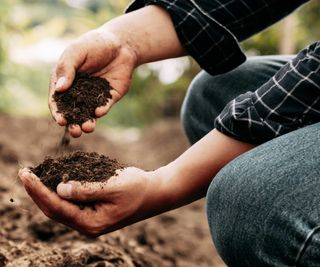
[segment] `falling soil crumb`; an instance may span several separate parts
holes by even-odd
[[[55,191],[57,186],[60,182],[66,182],[71,180],[85,182],[98,182],[105,181],[116,174],[116,170],[124,168],[124,166],[115,159],[110,159],[109,157],[93,152],[90,153],[86,152],[77,151],[67,155],[56,158],[48,157],[39,165],[31,169],[40,179],[46,186]]]
[[[77,124],[80,125],[89,120],[96,118],[95,112],[95,108],[106,105],[112,97],[110,91],[112,88],[107,80],[99,77],[95,77],[84,73],[78,73],[76,76],[70,89],[69,89],[64,92],[54,92],[53,98],[57,104],[58,112],[62,114],[67,121],[67,125]]]
[[[66,125],[65,130],[59,143],[55,149],[55,155],[59,155],[63,154],[63,153],[68,151],[69,148],[70,150],[70,145],[71,139],[69,133],[68,128]]]
[[[70,143],[70,136],[68,130],[68,129],[66,126],[64,133],[60,142],[60,147],[63,148],[67,147]]]

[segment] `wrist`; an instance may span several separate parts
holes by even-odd
[[[159,203],[161,203],[163,211],[167,211],[173,209],[177,207],[177,203],[179,203],[179,187],[177,187],[176,182],[179,176],[178,169],[171,163],[167,165],[159,168],[152,172],[151,178],[153,181],[154,195],[158,200]]]
[[[151,5],[145,7],[113,19],[106,23],[101,28],[110,32],[119,38],[120,44],[128,49],[135,58],[135,66],[150,62],[161,60],[169,58],[182,56],[186,55],[186,51],[181,44],[176,33],[172,20],[168,12],[161,7],[155,5]],[[159,34],[159,32],[163,32],[165,34]]]
[[[156,170],[157,176],[162,178],[161,181],[161,185],[159,191],[163,193],[161,193],[169,210],[177,208],[188,204],[205,196],[208,187],[212,179],[211,175],[206,175],[202,168],[203,167],[198,168],[193,165],[197,165],[197,163],[191,164],[183,160],[182,161],[180,157],[173,161],[167,165]]]
[[[134,44],[129,32],[120,24],[116,21],[111,20],[97,29],[96,30],[99,34],[106,45],[106,49],[110,49],[112,46],[113,54],[114,59],[120,55],[124,55],[127,61],[126,62],[127,65],[131,65],[134,68],[139,65],[139,53],[137,48]],[[113,20],[117,20],[117,18]]]

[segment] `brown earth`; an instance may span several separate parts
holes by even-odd
[[[55,92],[53,96],[58,108],[58,112],[62,113],[67,122],[68,125],[75,124],[80,125],[86,121],[96,118],[95,111],[96,107],[105,106],[112,97],[110,91],[112,89],[107,80],[99,77],[95,77],[84,73],[78,73],[75,78],[71,86],[67,91],[61,92]]]
[[[171,267],[220,267],[225,266],[218,257],[213,247],[205,216],[204,199],[187,206],[144,221],[95,239],[90,239],[81,235],[77,232],[50,220],[41,213],[28,196],[17,177],[19,167],[39,164],[48,155],[56,155],[59,142],[63,133],[62,129],[49,120],[25,118],[14,118],[0,114],[0,266],[14,267],[18,266],[43,267],[79,267],[84,266],[103,267],[129,266],[138,267],[142,266]],[[187,142],[183,135],[178,120],[168,120],[158,122],[142,131],[106,129],[97,133],[86,135],[77,140],[73,140],[67,149],[70,151],[78,149],[86,151],[95,151],[117,159],[126,164],[148,169],[153,169],[169,162],[187,148]]]
[[[104,155],[93,152],[84,152],[79,150],[61,156],[55,157],[47,156],[42,163],[35,167],[31,167],[31,171],[37,175],[40,178],[41,182],[53,191],[55,191],[60,182],[74,181],[89,182],[104,182],[116,174],[116,170],[122,169],[124,166],[119,163],[116,159],[111,159]]]

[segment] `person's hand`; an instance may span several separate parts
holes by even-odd
[[[132,167],[117,171],[118,175],[112,177],[104,183],[89,183],[71,182],[64,184],[59,184],[57,188],[57,193],[50,190],[28,169],[24,168],[19,171],[19,176],[27,192],[43,212],[46,215],[52,219],[71,227],[88,236],[97,236],[112,231],[116,230],[125,226],[154,215],[160,212],[159,206],[163,204],[163,200],[158,199],[161,189],[161,185],[160,181],[154,172],[148,172]],[[78,204],[82,204],[86,207],[81,208]]]
[[[113,90],[111,90],[112,99],[109,100],[106,106],[98,107],[95,112],[98,118],[106,114],[110,107],[125,95],[130,85],[133,71],[136,65],[136,55],[134,50],[128,43],[123,41],[120,37],[114,34],[106,28],[102,28],[90,31],[82,36],[65,49],[52,73],[49,89],[49,107],[53,117],[59,125],[64,126],[68,123],[60,112],[58,114],[56,104],[53,98],[53,94],[57,91],[62,92],[70,88],[75,76],[76,72],[85,72],[108,80]],[[84,132],[88,133],[94,131],[95,127],[95,120],[90,120],[80,125],[70,125],[68,129],[72,137],[79,137]]]
[[[180,42],[177,35],[169,13],[164,8],[154,5],[150,5],[140,9],[118,17],[111,20],[100,27],[85,34],[68,47],[63,53],[52,73],[49,94],[49,106],[52,114],[57,123],[62,126],[66,125],[66,121],[61,114],[57,113],[57,109],[56,104],[52,97],[55,90],[60,91],[67,90],[71,85],[76,72],[86,72],[107,79],[114,90],[112,92],[112,100],[104,107],[100,107],[96,109],[96,116],[100,117],[107,113],[111,106],[125,95],[130,85],[134,68],[139,65],[149,62],[186,55],[186,51]],[[74,137],[80,136],[82,132],[92,132],[95,127],[95,122],[88,121],[80,125],[70,125],[69,130],[70,134]]]

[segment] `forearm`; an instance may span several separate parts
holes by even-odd
[[[126,12],[131,12],[147,5],[159,5],[169,12],[180,40],[182,44],[188,52],[199,64],[204,70],[213,75],[224,73],[233,69],[245,61],[245,56],[238,44],[238,41],[242,41],[274,23],[308,0],[295,0],[287,1],[265,0],[262,1],[248,0],[244,2],[240,0],[206,0],[186,1],[180,0],[176,1],[162,0],[134,0]]]
[[[157,190],[160,194],[162,199],[159,208],[169,210],[189,203],[205,196],[207,189],[215,175],[229,162],[240,155],[254,147],[256,145],[241,142],[224,135],[216,130],[213,130],[192,146],[178,158],[166,166],[155,171],[160,178],[161,184]]]
[[[162,8],[157,6],[148,6],[138,10],[118,17],[101,26],[99,30],[103,32],[111,32],[118,36],[123,44],[127,45],[133,49],[137,58],[136,66],[145,63],[170,58],[177,57],[185,55],[186,53],[178,38],[169,14]]]

